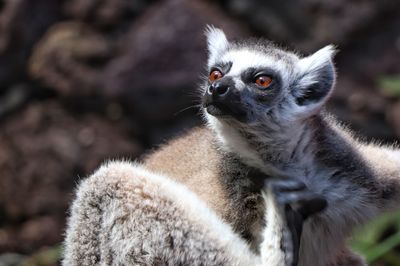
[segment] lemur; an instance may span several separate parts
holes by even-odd
[[[198,198],[181,210],[180,216],[199,215],[199,231],[203,220],[210,220],[207,239],[220,239],[211,235],[218,234],[220,228],[215,225],[217,218],[204,218],[196,206],[202,202],[215,212],[221,224],[226,223],[251,246],[251,252],[259,253],[261,258],[281,258],[263,265],[297,265],[305,266],[346,265],[365,265],[364,260],[346,248],[345,241],[354,227],[374,217],[384,211],[394,208],[399,197],[400,152],[392,148],[362,143],[322,109],[333,90],[336,78],[335,69],[332,60],[335,51],[332,46],[328,46],[306,57],[284,50],[265,40],[250,40],[229,42],[222,30],[211,27],[207,31],[208,53],[207,75],[199,93],[206,125],[170,142],[146,157],[139,169],[135,167],[121,171],[121,166],[117,164],[108,170],[111,176],[118,172],[132,180],[143,180],[143,170],[149,175],[157,174],[170,182],[175,182],[193,192]],[[73,226],[80,215],[87,217],[79,210],[79,200],[72,214],[67,235],[76,235],[77,226]],[[264,183],[272,178],[285,183],[274,193],[266,191]],[[177,189],[174,202],[185,201],[182,189]],[[152,206],[161,213],[168,212],[162,206]],[[237,237],[231,237],[229,243],[239,241]],[[311,216],[300,214],[307,209]],[[145,239],[145,244],[157,240]],[[295,248],[300,244],[298,257]],[[244,251],[247,255],[249,251],[239,244]],[[328,206],[321,212],[324,207],[324,199]],[[290,206],[291,212],[283,212]],[[223,230],[229,237],[234,235]],[[273,252],[266,253],[264,247]],[[66,244],[67,249],[75,246]],[[166,191],[173,193],[171,188]]]
[[[209,54],[206,77],[200,91],[202,107],[207,126],[196,130],[184,137],[171,142],[149,156],[144,163],[148,169],[170,176],[183,183],[197,194],[256,249],[261,240],[259,232],[263,226],[263,205],[259,191],[259,176],[253,174],[249,167],[258,170],[267,176],[278,178],[291,177],[304,183],[309,190],[326,198],[328,207],[324,211],[305,222],[301,242],[299,264],[303,266],[348,265],[365,265],[364,260],[349,250],[345,243],[353,228],[388,210],[395,208],[400,198],[400,151],[395,148],[363,143],[322,108],[332,93],[337,78],[333,60],[335,49],[331,44],[305,57],[278,47],[271,42],[260,39],[229,42],[222,30],[210,27],[207,32],[208,50]]]
[[[216,136],[211,130],[198,128],[187,136],[174,141],[149,157],[142,165],[126,162],[112,162],[105,165],[79,185],[77,196],[72,206],[66,235],[63,265],[225,265],[294,266],[298,265],[300,241],[304,221],[324,209],[327,205],[324,197],[309,190],[301,180],[289,179],[272,179],[259,169],[247,164],[236,154],[222,150]]]
[[[326,204],[324,199],[307,190],[303,183],[295,180],[276,180],[268,182],[262,193],[265,203],[268,207],[264,216],[269,225],[259,232],[263,239],[259,247],[259,254],[255,253],[244,240],[194,193],[186,187],[168,177],[149,171],[141,166],[126,162],[109,162],[80,184],[75,201],[72,205],[65,242],[63,265],[70,266],[109,265],[178,265],[275,266],[297,266],[299,244],[303,221],[324,208]]]

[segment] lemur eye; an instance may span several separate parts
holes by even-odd
[[[262,88],[266,88],[269,87],[272,82],[272,78],[268,76],[264,75],[262,76],[258,76],[255,81],[255,82],[258,86]]]
[[[215,70],[211,72],[209,76],[209,80],[212,82],[216,80],[221,79],[223,75],[221,71],[217,70]]]

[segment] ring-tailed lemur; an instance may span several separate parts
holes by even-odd
[[[400,151],[393,148],[363,143],[321,109],[333,91],[336,75],[332,59],[335,52],[333,46],[327,46],[311,55],[304,57],[277,47],[273,43],[263,40],[253,40],[229,42],[221,29],[209,28],[207,32],[209,56],[208,63],[208,73],[201,91],[203,108],[208,128],[195,131],[183,138],[175,140],[147,158],[145,164],[148,168],[176,178],[198,194],[245,238],[254,244],[261,242],[258,238],[262,222],[262,207],[257,187],[258,179],[248,169],[248,165],[269,176],[278,177],[288,176],[302,181],[313,192],[324,196],[328,203],[328,208],[305,223],[303,231],[299,265],[307,266],[344,265],[364,265],[363,260],[348,250],[345,242],[353,228],[387,210],[395,208],[400,198]]]
[[[127,162],[110,162],[80,184],[77,196],[72,206],[66,235],[63,265],[69,266],[82,265],[176,265],[277,266],[297,266],[299,237],[303,220],[325,207],[325,201],[320,197],[308,191],[302,183],[294,180],[276,181],[268,182],[263,198],[269,207],[265,214],[269,226],[259,232],[264,238],[259,248],[260,255],[254,253],[246,242],[225,223],[201,200],[189,189],[167,177],[151,172],[140,166]]]
[[[243,164],[236,155],[218,150],[218,145],[209,131],[199,129],[188,136],[163,149],[169,155],[163,158],[162,153],[155,154],[145,162],[147,169],[142,166],[126,162],[116,162],[105,165],[79,186],[77,197],[72,206],[66,235],[63,265],[200,265],[226,265],[293,266],[297,265],[303,222],[326,207],[326,199],[312,192],[300,180],[269,180],[265,183],[267,176],[256,168]],[[255,237],[261,241],[252,243],[253,249],[205,203],[211,203],[211,207],[220,211],[216,206],[236,209],[222,214],[226,221],[241,221],[234,228],[249,240]],[[174,181],[182,177],[188,177],[180,183],[193,184],[201,181],[204,189],[196,186],[195,193],[204,190],[208,192],[196,195],[184,186]],[[158,175],[156,170],[157,166],[163,175]],[[172,169],[180,174],[168,172]],[[212,204],[209,199],[217,199]],[[266,220],[269,226],[263,225]]]
[[[282,219],[278,223],[269,216],[283,217],[274,212],[273,204],[265,203],[262,194],[264,179],[268,176],[285,178],[289,176],[305,184],[304,195],[301,188],[295,195],[308,198],[306,191],[311,191],[312,198],[307,201],[306,208],[317,211],[322,207],[320,195],[327,199],[327,209],[308,220],[304,225],[300,250],[299,265],[363,265],[363,260],[346,249],[345,240],[353,227],[396,205],[399,195],[400,153],[394,149],[362,144],[330,117],[320,111],[332,91],[335,80],[335,71],[332,62],[333,48],[329,45],[306,58],[278,48],[265,40],[230,43],[220,29],[210,28],[207,33],[209,54],[208,67],[209,74],[201,91],[208,128],[194,129],[190,134],[172,141],[147,157],[143,164],[147,171],[158,173],[183,184],[196,194],[239,234],[251,244],[253,250],[265,257],[264,249],[259,250],[259,244],[277,243],[277,239],[286,240],[281,230],[271,230],[283,226]],[[140,171],[131,168],[120,172],[117,164],[110,172],[145,182]],[[299,220],[286,217],[293,239],[281,247],[299,244],[294,238],[299,235]],[[79,224],[79,217],[90,218],[80,207],[79,198],[69,224]],[[170,212],[157,205],[152,205],[155,212]],[[79,226],[70,226],[69,235],[74,235]],[[196,211],[197,200],[185,207]],[[175,195],[178,202],[185,199]],[[199,229],[205,218],[200,218]],[[147,244],[155,239],[144,239]],[[272,254],[285,254],[276,250]],[[94,201],[90,206],[97,206]],[[218,233],[218,228],[212,232]],[[266,225],[264,230],[264,216]]]

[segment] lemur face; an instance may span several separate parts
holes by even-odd
[[[202,102],[208,120],[218,120],[219,122],[236,123],[248,126],[257,125],[266,126],[272,123],[283,123],[308,117],[318,112],[331,93],[335,78],[335,73],[331,58],[334,52],[333,47],[328,46],[307,57],[302,58],[295,54],[276,47],[270,42],[264,40],[229,43],[221,30],[209,27],[207,32],[209,56],[208,65],[208,76],[204,86]]]
[[[279,55],[272,49],[263,51],[257,50],[257,47],[243,47],[236,45],[223,53],[221,56],[210,62],[209,69],[209,76],[207,81],[203,99],[203,105],[208,113],[220,119],[236,119],[241,122],[248,123],[262,119],[263,114],[267,113],[277,105],[285,97],[287,84],[286,85],[287,72],[291,72],[290,61],[294,59],[290,56],[282,55],[286,58],[278,58]]]

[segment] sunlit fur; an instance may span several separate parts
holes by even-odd
[[[301,136],[302,128],[304,128],[303,118],[319,112],[322,106],[331,93],[329,89],[325,97],[319,101],[305,106],[300,106],[295,103],[296,98],[307,92],[307,87],[313,84],[321,82],[320,70],[327,68],[332,68],[331,88],[334,84],[335,74],[331,58],[334,53],[333,46],[326,46],[312,55],[302,58],[295,54],[276,47],[273,43],[263,40],[248,41],[229,44],[221,29],[209,30],[209,42],[224,43],[218,47],[225,47],[225,50],[210,48],[210,55],[208,63],[209,68],[218,63],[224,63],[233,62],[231,69],[226,75],[233,78],[237,89],[244,90],[246,86],[239,76],[250,67],[268,67],[278,72],[281,77],[282,82],[280,91],[273,103],[268,105],[263,104],[252,98],[244,98],[242,104],[252,111],[247,123],[241,123],[234,119],[218,119],[205,112],[206,120],[219,134],[224,147],[230,149],[240,155],[242,150],[246,150],[245,159],[249,158],[249,163],[259,167],[267,167],[263,161],[258,160],[254,149],[242,149],[248,145],[246,140],[240,140],[243,136],[239,131],[244,131],[260,139],[265,146],[274,146],[273,153],[268,155],[277,159],[285,153],[290,154],[294,147],[298,142]],[[233,146],[226,142],[227,138],[232,138]],[[206,84],[202,89],[202,95],[207,88]],[[268,168],[276,168],[271,163]],[[286,143],[290,143],[291,149],[287,147]],[[293,128],[297,130],[288,130]]]
[[[265,214],[269,222],[269,226],[260,232],[264,239],[259,247],[259,255],[250,250],[249,245],[224,222],[195,194],[183,185],[166,176],[149,171],[138,164],[127,162],[109,162],[80,184],[77,195],[72,206],[66,235],[63,265],[67,266],[114,265],[181,265],[272,266],[291,266],[292,255],[289,236],[283,216],[282,206],[276,203],[272,193],[264,194],[264,199],[270,208]],[[281,245],[289,246],[284,253]]]
[[[351,132],[321,110],[332,92],[336,76],[332,60],[334,49],[328,46],[311,55],[304,57],[280,48],[265,40],[253,40],[231,43],[221,30],[209,26],[207,30],[209,55],[208,72],[216,63],[231,61],[232,65],[226,76],[232,76],[236,89],[245,94],[250,86],[237,76],[250,67],[269,67],[279,75],[281,82],[276,94],[267,105],[250,96],[241,100],[248,110],[247,119],[240,122],[231,116],[215,117],[203,111],[208,127],[196,129],[163,145],[146,157],[141,165],[126,163],[109,163],[81,184],[72,208],[67,230],[64,265],[121,264],[157,264],[161,253],[162,263],[192,265],[287,265],[291,259],[290,237],[282,215],[282,208],[262,185],[264,176],[279,178],[296,178],[304,182],[309,189],[325,197],[329,208],[304,223],[300,254],[300,266],[335,266],[364,265],[363,260],[348,250],[345,242],[352,229],[386,210],[396,208],[400,199],[400,151],[395,147],[384,147],[374,144],[365,144],[357,140]],[[206,80],[198,94],[203,95],[208,85]],[[172,248],[170,235],[181,248]]]
[[[273,176],[289,177],[301,179],[311,190],[324,196],[328,201],[328,210],[307,222],[304,228],[300,257],[300,265],[360,265],[361,261],[356,264],[350,256],[351,264],[340,257],[345,247],[345,242],[354,227],[367,221],[386,210],[395,207],[400,198],[400,152],[395,149],[360,142],[345,128],[340,125],[333,117],[321,110],[324,104],[332,93],[337,75],[331,59],[335,52],[332,46],[327,46],[313,54],[304,57],[277,47],[269,42],[261,40],[229,43],[221,30],[212,33],[214,41],[218,35],[224,42],[225,51],[218,50],[219,57],[210,56],[208,66],[229,62],[232,66],[225,76],[235,79],[235,88],[244,94],[250,88],[241,79],[241,73],[252,67],[264,67],[273,69],[282,79],[280,90],[272,101],[266,104],[254,98],[244,97],[239,104],[244,104],[249,111],[247,121],[239,121],[232,117],[216,117],[209,115],[205,110],[204,115],[209,126],[218,136],[221,148],[238,155],[243,161]],[[206,82],[201,93],[210,85]]]

